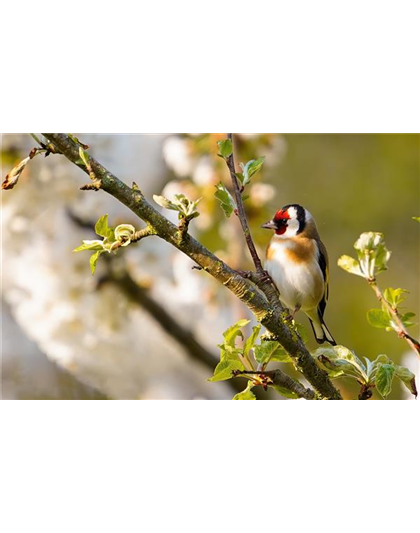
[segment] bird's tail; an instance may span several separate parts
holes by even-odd
[[[322,317],[317,316],[308,317],[311,325],[313,330],[316,341],[320,344],[327,342],[334,346],[337,345],[333,337],[329,331]]]

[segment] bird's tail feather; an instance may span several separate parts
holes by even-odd
[[[327,342],[334,346],[337,345],[333,337],[329,331],[323,319],[319,317],[319,320],[313,320],[308,317],[315,336],[316,341],[320,344]]]

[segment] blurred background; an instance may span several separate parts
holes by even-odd
[[[131,223],[138,229],[145,225],[107,193],[78,190],[87,177],[63,157],[51,154],[47,159],[40,155],[28,164],[14,190],[2,191],[2,354],[1,391],[3,399],[229,399],[243,383],[207,383],[218,360],[217,343],[222,341],[222,331],[241,318],[253,318],[245,306],[205,273],[192,269],[192,261],[158,238],[151,237],[129,247],[108,260],[100,260],[94,277],[89,270],[89,253],[71,253],[85,239],[95,239],[93,228],[97,218],[108,212],[110,224]],[[313,214],[330,257],[330,297],[326,311],[326,322],[338,342],[373,360],[381,352],[418,374],[418,361],[405,342],[366,323],[366,311],[379,305],[365,281],[336,267],[341,254],[354,255],[353,245],[362,231],[382,231],[392,255],[388,271],[379,276],[380,287],[402,287],[410,291],[405,306],[418,314],[420,249],[419,226],[411,217],[420,215],[419,135],[327,135],[239,134],[235,136],[236,163],[265,155],[266,161],[262,171],[251,182],[246,208],[253,236],[262,256],[271,234],[259,226],[284,204],[300,203]],[[190,233],[234,268],[252,269],[237,218],[226,219],[213,195],[219,180],[230,186],[224,162],[216,156],[216,144],[225,134],[117,135],[77,134],[80,140],[90,146],[89,152],[127,184],[135,181],[151,203],[153,194],[173,195],[183,191],[190,199],[203,198],[199,206],[200,216],[190,224]],[[3,135],[1,141],[2,179],[36,144],[29,135]],[[335,380],[346,399],[357,398],[357,387],[349,380]],[[390,399],[411,399],[411,394],[395,382]],[[317,348],[305,315],[296,317],[307,329],[310,349]],[[167,210],[164,214],[175,222],[176,214]],[[261,392],[261,398],[282,398]],[[410,333],[418,338],[417,325]]]

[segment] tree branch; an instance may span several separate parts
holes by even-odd
[[[140,190],[136,187],[131,188],[121,181],[93,158],[89,156],[89,165],[95,176],[100,182],[100,188],[112,195],[153,228],[157,235],[184,253],[231,291],[252,311],[255,316],[278,340],[291,356],[299,369],[310,383],[327,399],[342,399],[340,393],[333,385],[326,372],[318,366],[298,335],[284,324],[282,314],[283,310],[277,296],[278,305],[271,296],[270,289],[275,293],[274,289],[268,281],[269,289],[264,286],[265,294],[250,281],[244,278],[208,250],[187,233],[181,241],[179,237],[179,228],[170,222],[148,203]],[[45,133],[44,135],[56,149],[85,172],[89,173],[85,165],[79,161],[79,145],[66,134],[52,133]]]
[[[241,376],[245,375],[250,377],[252,379],[252,375],[256,375],[263,380],[262,383],[256,381],[254,382],[255,386],[261,385],[265,388],[269,385],[285,388],[290,391],[295,393],[300,398],[308,400],[314,400],[318,399],[316,394],[311,388],[306,388],[298,381],[289,376],[279,369],[276,369],[271,371],[250,371],[246,370],[242,371],[235,371],[235,376]]]

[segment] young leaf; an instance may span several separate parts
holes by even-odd
[[[391,326],[391,321],[388,313],[383,310],[377,309],[372,309],[367,312],[367,319],[370,325],[377,328],[386,328]]]
[[[338,262],[338,266],[350,273],[363,277],[365,277],[364,273],[361,271],[359,263],[357,260],[347,255],[344,255],[339,258]]]
[[[291,358],[284,349],[279,343],[278,341],[262,341],[260,345],[256,345],[254,349],[254,356],[256,361],[260,364],[264,364],[270,361],[288,362],[292,362]]]
[[[415,374],[403,366],[395,365],[395,376],[400,379],[413,395],[417,398],[418,392],[417,394],[417,389],[415,381]]]
[[[260,157],[259,159],[253,160],[248,161],[245,165],[242,164],[240,165],[243,171],[243,178],[241,181],[243,186],[249,183],[252,177],[257,173],[258,173],[264,163],[265,157]]]
[[[261,327],[260,323],[259,325],[253,327],[252,333],[248,338],[245,343],[244,348],[244,355],[247,356],[252,348],[254,348],[255,343],[259,334]]]
[[[226,140],[219,141],[217,142],[218,148],[219,150],[218,155],[223,158],[226,159],[232,154],[233,150],[232,143],[230,139],[224,139]]]
[[[416,322],[411,321],[411,318],[415,316],[415,313],[409,312],[407,313],[405,313],[402,317],[401,315],[401,320],[404,326],[406,327],[410,327],[416,324],[414,323]]]
[[[248,381],[248,384],[244,391],[241,392],[235,395],[232,399],[233,400],[256,400],[256,396],[253,394],[252,390],[252,386],[253,386],[251,381]]]
[[[92,275],[94,274],[96,267],[97,262],[99,257],[103,252],[104,254],[104,250],[97,250],[90,258],[90,264]]]
[[[88,250],[94,251],[99,250],[104,250],[103,241],[99,240],[83,240],[83,244],[72,251],[74,252],[78,252]]]
[[[125,246],[129,245],[133,236],[135,232],[135,227],[130,224],[120,224],[114,229],[115,239],[118,241],[123,241],[121,245]]]
[[[6,190],[11,189],[15,186],[19,179],[26,165],[31,158],[27,157],[13,168],[6,176],[1,186],[1,188]]]
[[[163,196],[155,195],[153,195],[153,200],[159,205],[164,208],[177,211],[179,210],[177,206],[170,201],[170,200]]]
[[[110,240],[114,240],[114,228],[108,226],[108,214],[106,214],[99,218],[95,225],[95,233],[100,236],[107,238]]]
[[[220,362],[215,368],[213,377],[212,377],[207,380],[213,382],[227,380],[232,378],[232,372],[235,370],[244,370],[243,364],[239,361],[231,360],[226,360]]]
[[[378,369],[376,375],[375,384],[378,391],[385,399],[389,395],[391,391],[393,378],[395,373],[395,366],[392,364],[381,364]]]
[[[241,319],[236,323],[223,332],[223,336],[226,344],[234,348],[235,346],[235,340],[238,335],[243,339],[243,335],[240,329],[246,326],[250,321],[246,319]]]
[[[363,362],[358,358],[354,352],[343,346],[339,345],[331,347],[319,348],[312,354],[324,365],[331,377],[338,377],[342,375],[346,375],[350,377],[358,377],[361,381],[366,382],[368,381],[367,370]]]
[[[393,308],[397,308],[406,298],[406,296],[410,292],[406,290],[401,288],[394,289],[392,288],[388,288],[384,290],[384,296],[387,301]]]
[[[220,202],[222,208],[227,218],[229,218],[234,210],[237,209],[236,203],[230,193],[221,182],[216,186],[216,191],[214,195]]]
[[[90,171],[90,165],[88,161],[88,155],[80,145],[79,148],[79,154],[80,158],[87,169]]]

